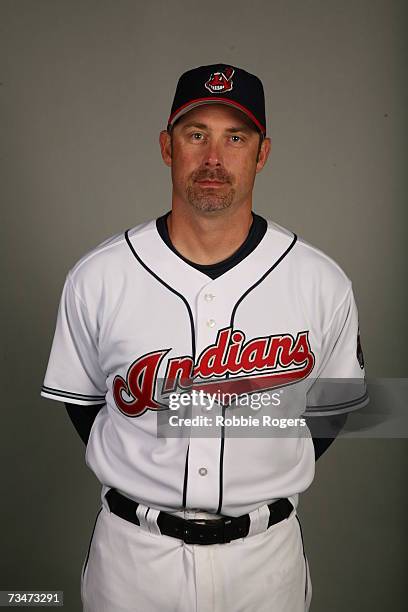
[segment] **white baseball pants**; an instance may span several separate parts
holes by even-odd
[[[197,545],[186,544],[178,539],[160,534],[155,521],[137,526],[119,517],[103,506],[98,514],[87,557],[84,562],[81,574],[81,594],[84,612],[307,612],[311,604],[312,588],[307,560],[303,547],[300,524],[295,509],[288,518],[266,529],[269,512],[266,505],[251,514],[251,528],[248,536],[225,544]]]

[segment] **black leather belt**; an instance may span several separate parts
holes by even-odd
[[[218,519],[186,519],[161,511],[156,520],[161,534],[181,539],[188,544],[211,544],[226,543],[232,540],[245,537],[249,534],[250,518],[248,514],[237,517],[225,517]],[[138,503],[124,496],[114,489],[110,489],[105,496],[111,512],[132,523],[140,525],[136,512]],[[282,498],[268,505],[270,513],[267,528],[289,517],[293,509],[291,502],[286,498]]]

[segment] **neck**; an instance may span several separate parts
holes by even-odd
[[[214,264],[231,256],[241,245],[247,237],[252,221],[251,206],[242,207],[232,211],[228,209],[210,213],[199,213],[193,209],[183,210],[173,205],[172,211],[167,219],[169,235],[174,246],[181,255],[195,263],[207,265]]]

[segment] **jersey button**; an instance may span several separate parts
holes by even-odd
[[[201,476],[203,476],[207,475],[207,469],[204,467],[200,467],[198,471]]]
[[[211,328],[213,328],[214,327],[216,323],[214,319],[209,319],[207,322],[207,326]]]
[[[215,297],[216,296],[210,293],[208,293],[204,295],[204,299],[208,302],[212,301]]]

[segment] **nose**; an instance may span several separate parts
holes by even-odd
[[[205,149],[204,158],[204,165],[207,167],[213,167],[222,166],[223,161],[222,158],[221,145],[215,140],[210,139]]]

